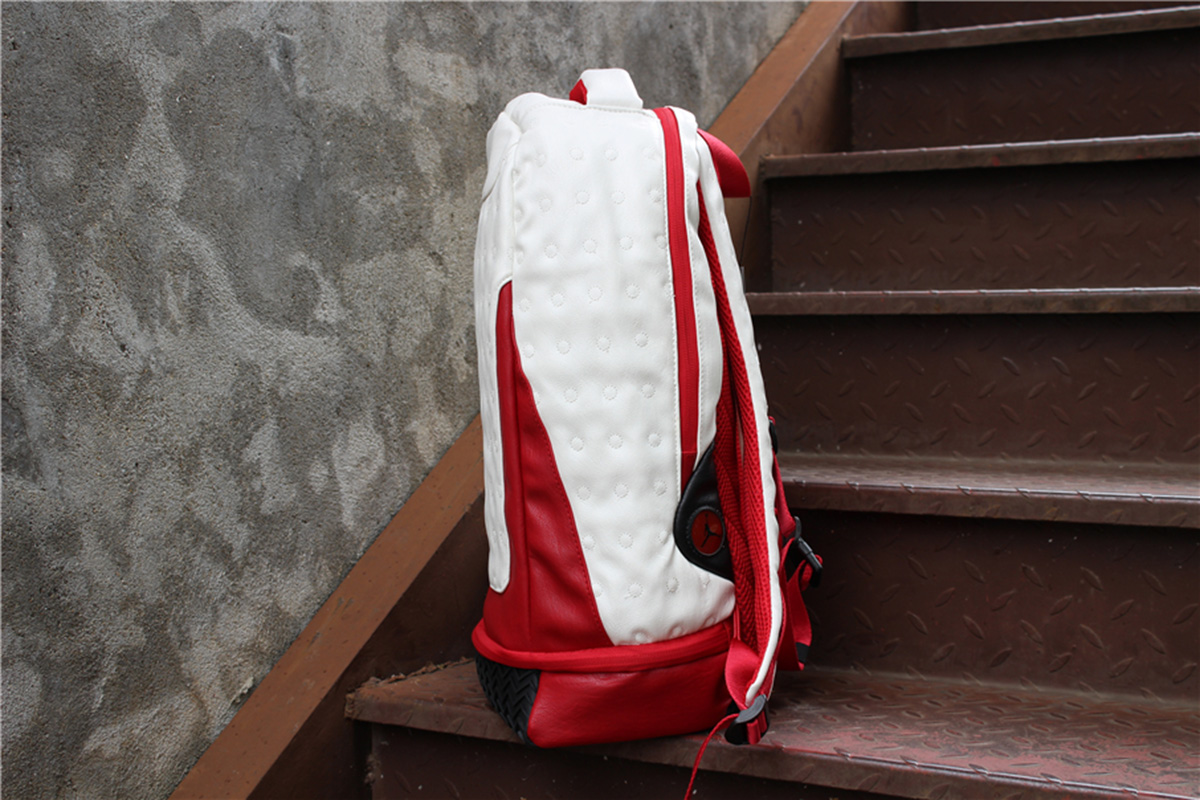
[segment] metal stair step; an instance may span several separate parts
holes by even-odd
[[[843,44],[843,55],[850,59],[900,53],[1049,41],[1191,28],[1200,25],[1200,3],[1175,7],[1096,14],[1081,17],[1015,21],[1006,23],[944,29],[846,37]]]
[[[991,25],[1034,20],[1066,18],[1186,6],[1194,3],[1182,2],[1151,2],[1147,0],[1056,0],[1050,2],[1030,2],[1026,0],[1008,0],[1004,2],[979,2],[975,0],[939,0],[935,2],[916,2],[916,29],[923,30]]]
[[[817,315],[985,314],[1053,314],[1195,312],[1200,311],[1200,286],[1116,289],[902,290],[786,292],[746,293],[751,314],[766,316]]]
[[[851,82],[852,150],[869,150],[962,144],[1157,134],[1200,130],[1200,5],[1082,17],[846,38],[843,47]]]
[[[763,168],[770,210],[773,290],[782,291],[839,291],[1175,287],[1200,285],[1200,221],[1195,198],[1200,180],[1200,133],[1156,136],[764,158]]]
[[[1177,133],[1064,140],[1027,141],[876,150],[870,151],[763,157],[763,174],[766,179],[804,176],[869,174],[895,172],[1091,163],[1156,159],[1193,158],[1200,156],[1200,132]]]
[[[1196,748],[1200,718],[1186,705],[1132,698],[1039,692],[1015,686],[991,686],[967,681],[921,680],[910,676],[813,669],[802,675],[780,675],[772,704],[771,729],[759,746],[737,747],[715,739],[706,752],[697,786],[701,797],[721,774],[787,781],[795,796],[803,796],[800,784],[844,790],[846,799],[863,792],[911,798],[946,797],[998,798],[1019,793],[1024,799],[1119,797],[1135,790],[1140,797],[1183,798],[1193,793],[1197,777]],[[348,698],[347,716],[375,724],[377,755],[389,725],[453,735],[449,745],[463,748],[463,737],[505,743],[510,759],[524,763],[522,793],[562,792],[566,788],[540,784],[539,776],[555,774],[554,764],[590,755],[611,778],[626,773],[625,763],[640,762],[690,768],[703,734],[558,751],[541,751],[514,746],[515,737],[488,706],[469,663],[408,679],[362,686]],[[423,786],[420,770],[424,766],[432,789],[443,781],[431,765],[408,760],[402,780],[413,787]],[[1122,757],[1095,764],[1093,749],[1100,745]],[[454,791],[464,792],[468,775],[453,775]],[[680,789],[686,782],[686,769],[679,771]],[[763,796],[784,797],[777,790]]]
[[[1200,465],[1095,463],[1048,460],[944,458],[785,452],[778,457],[789,505],[795,508],[912,514],[1200,528]]]

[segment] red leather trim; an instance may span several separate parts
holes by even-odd
[[[532,624],[531,619],[526,526],[524,520],[522,472],[516,393],[514,383],[516,352],[513,346],[511,284],[505,284],[500,291],[496,325],[496,353],[499,409],[505,497],[504,509],[510,553],[509,581],[503,594],[489,588],[484,605],[484,620],[492,630],[494,635],[511,642],[528,641]]]
[[[556,465],[550,441],[540,417],[516,347],[512,318],[512,283],[501,288],[497,318],[497,364],[505,488],[505,512],[510,544],[510,583],[502,594],[489,589],[485,602],[483,624],[491,638],[506,647],[521,651],[571,651],[612,646],[598,613],[571,508]]]
[[[736,198],[749,197],[752,192],[747,172],[743,164],[734,151],[718,138],[701,129],[700,135],[708,145],[712,156],[722,194],[726,198]]]
[[[668,234],[672,271],[679,360],[680,420],[681,430],[681,487],[686,485],[696,462],[699,412],[699,358],[685,202],[685,180],[678,121],[670,108],[655,109],[664,132],[667,192]]]
[[[512,650],[495,642],[482,621],[472,632],[472,643],[480,654],[494,661],[519,668],[544,669],[565,672],[621,672],[662,668],[692,661],[709,655],[724,653],[728,650],[731,635],[731,622],[725,621],[685,636],[659,642],[627,646],[615,646],[566,652],[537,652]]]
[[[539,678],[538,691],[529,720],[528,733],[531,742],[541,747],[554,747],[604,743],[688,733],[710,728],[725,715],[729,702],[723,679],[724,652],[681,665],[639,672],[586,674],[543,671]]]
[[[812,639],[811,621],[801,593],[807,587],[809,570],[803,566],[784,587],[786,612],[785,629],[788,650],[783,650],[784,642],[781,636],[781,654],[785,656],[779,663],[783,668],[798,671],[804,669],[805,663],[798,659],[795,648],[796,644],[811,645]],[[800,578],[802,572],[806,577]]]
[[[587,88],[583,81],[579,80],[572,89],[569,94],[569,99],[584,105],[587,105]]]

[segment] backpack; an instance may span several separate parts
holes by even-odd
[[[511,100],[487,135],[487,167],[474,261],[477,345],[483,430],[489,591],[473,636],[479,680],[491,704],[525,742],[544,747],[602,743],[692,732],[729,721],[728,740],[756,743],[768,727],[765,709],[778,666],[801,669],[811,634],[799,591],[821,568],[803,542],[784,501],[749,313],[722,198],[750,195],[746,172],[732,150],[698,128],[693,115],[678,108],[645,109],[626,71],[587,70],[565,101],[530,92]]]

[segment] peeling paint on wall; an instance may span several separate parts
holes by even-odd
[[[487,128],[507,100],[524,90],[563,94],[585,67],[625,65],[649,104],[676,103],[711,121],[800,11],[794,3],[481,4],[4,4],[3,9],[3,756],[5,797],[163,797],[170,791],[477,410],[470,266]]]

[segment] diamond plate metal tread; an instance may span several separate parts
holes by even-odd
[[[1086,289],[962,290],[778,292],[746,293],[751,314],[766,316],[812,315],[985,314],[1040,314],[1200,312],[1200,285],[1174,288],[1139,287],[1123,290]]]
[[[869,291],[1079,289],[1200,286],[1200,218],[1195,209],[1200,175],[1200,134],[1094,141],[771,158],[764,161],[771,216],[772,288],[778,291]]]
[[[779,461],[789,505],[795,509],[825,509],[912,514],[1200,528],[1200,466],[1096,464],[1047,461],[1001,461],[994,459],[923,459],[904,456],[865,456],[782,452]]]
[[[1182,132],[1136,136],[1118,136],[1090,139],[1043,140],[1005,143],[948,145],[936,147],[898,148],[849,153],[833,153],[765,156],[762,160],[762,175],[767,179],[829,175],[848,175],[938,170],[1116,162],[1142,162],[1148,159],[1195,158],[1200,155],[1200,132]]]
[[[782,676],[773,709],[772,729],[763,743],[800,756],[810,768],[803,780],[908,797],[952,798],[1128,797],[1191,798],[1200,793],[1200,715],[1195,705],[1137,705],[1120,698],[1094,699],[1076,695],[1028,692],[1015,688],[952,682],[918,681],[909,677],[815,670],[805,676]]]
[[[772,703],[771,729],[758,747],[737,747],[716,739],[705,753],[703,769],[913,798],[1077,798],[1128,797],[1131,789],[1141,797],[1186,798],[1196,795],[1198,769],[1196,750],[1200,721],[1194,707],[1067,694],[1035,693],[1013,687],[990,687],[961,682],[919,681],[895,675],[868,676],[848,671],[811,669],[803,675],[780,675]],[[348,716],[357,720],[504,741],[516,739],[488,707],[469,663],[400,682],[364,686],[349,697]],[[575,749],[570,752],[688,767],[694,759],[702,736],[698,735]]]
[[[1193,4],[1172,8],[1103,13],[1081,17],[1015,21],[1006,23],[977,25],[968,27],[846,37],[843,41],[843,57],[848,59],[937,50],[1049,41],[1060,42],[1065,39],[1129,34],[1200,27],[1200,5]]]
[[[1144,0],[1120,2],[1116,0],[1055,0],[1051,2],[1027,2],[1020,0],[1010,0],[1006,2],[990,2],[944,0],[937,2],[916,2],[917,28],[923,30],[990,25],[1045,19],[1055,19],[1187,6],[1195,4],[1186,2],[1148,2]]]
[[[844,52],[865,55],[847,60],[851,86],[851,150],[866,150],[1166,133],[1200,130],[1200,27],[1200,9],[1194,8],[907,34],[845,41]],[[1118,33],[1123,20],[1162,24],[1160,29]],[[1038,41],[1032,34],[1073,37]]]

